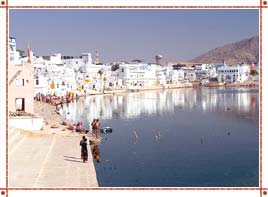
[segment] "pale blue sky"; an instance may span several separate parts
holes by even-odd
[[[256,9],[233,10],[223,9],[206,9],[202,10],[194,9],[156,9],[152,10],[128,9],[110,9],[106,10],[102,9],[83,9],[70,10],[66,9],[58,10],[33,10],[10,10],[10,36],[17,38],[17,48],[26,50],[28,42],[36,55],[51,55],[58,52],[67,55],[73,55],[77,56],[85,52],[91,52],[94,59],[95,57],[95,51],[98,50],[101,62],[108,62],[124,60],[140,59],[151,62],[154,61],[155,54],[162,54],[165,61],[182,61],[189,60],[209,50],[231,42],[239,41],[259,34],[259,11]]]

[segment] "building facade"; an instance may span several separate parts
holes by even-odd
[[[8,93],[8,109],[12,112],[21,111],[29,113],[33,113],[34,111],[33,103],[34,97],[34,87],[33,66],[30,60],[30,50],[28,47],[28,55],[29,57],[27,62],[23,63],[20,61],[20,57],[19,54],[16,49],[16,39],[14,38],[9,38],[9,53],[8,78],[8,86],[9,84]]]
[[[250,75],[250,69],[249,65],[245,64],[241,64],[243,65],[231,66],[229,66],[225,65],[221,67],[218,68],[218,82],[221,83],[236,83],[236,82],[240,83],[245,81],[249,79]]]
[[[9,111],[13,112],[18,111],[23,111],[29,113],[34,113],[34,105],[33,107],[34,101],[34,84],[33,65],[30,63],[24,63],[22,64],[9,64],[8,69],[8,81],[9,85],[8,92],[8,107]]]

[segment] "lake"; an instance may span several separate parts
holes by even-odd
[[[259,187],[259,89],[243,88],[182,88],[184,89],[163,90],[111,95],[90,96],[70,104],[68,108],[65,106],[63,113],[66,118],[71,119],[75,122],[80,121],[88,128],[93,118],[99,118],[102,126],[109,126],[113,128],[113,133],[101,134],[102,144],[92,147],[94,157],[98,156],[100,160],[94,160],[98,180],[100,187]]]

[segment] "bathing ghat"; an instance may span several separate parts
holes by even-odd
[[[90,149],[88,150],[89,156],[87,163],[83,163],[80,157],[81,157],[79,143],[81,136],[79,135],[41,135],[34,133],[25,133],[21,131],[10,129],[9,152],[9,187],[18,188],[18,187],[37,188],[77,188],[98,187],[98,183],[92,155]]]

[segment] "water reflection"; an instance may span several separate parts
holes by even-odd
[[[91,145],[98,180],[100,187],[257,187],[259,182],[258,176],[259,156],[258,107],[259,103],[258,96],[258,89],[228,88],[219,88],[213,89],[202,88],[198,89],[184,89],[168,90],[133,93],[118,95],[91,96],[70,105],[69,109],[65,107],[64,112],[67,117],[76,121],[84,121],[83,127],[87,125],[95,118],[100,118],[102,126],[111,126],[113,130],[112,134],[100,134],[103,139],[101,145]]]
[[[179,89],[171,90],[153,91],[115,95],[90,96],[80,100],[76,103],[74,103],[64,109],[63,113],[66,118],[76,121],[83,121],[88,122],[95,118],[100,118],[104,120],[124,118],[129,119],[137,118],[142,115],[151,115],[160,114],[168,112],[173,112],[176,110],[191,110],[207,112],[225,112],[230,111],[232,115],[246,115],[249,119],[252,118],[257,117],[258,111],[258,89],[233,89],[231,88],[227,89],[223,88],[219,89],[202,88],[200,89]]]
[[[92,155],[96,162],[99,163],[100,161],[100,154],[99,145],[97,144],[92,144],[91,147]]]

